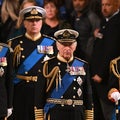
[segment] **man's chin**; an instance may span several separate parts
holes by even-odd
[[[69,61],[70,57],[71,56],[65,56],[64,59],[68,61]]]

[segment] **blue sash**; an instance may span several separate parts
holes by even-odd
[[[72,83],[74,79],[76,76],[75,75],[71,75],[68,73],[67,73],[63,76],[62,81],[63,84],[61,85],[65,85],[63,86],[65,87],[61,86],[58,90],[57,92],[56,89],[54,89],[51,95],[51,98],[55,98],[58,99],[65,93],[68,88]],[[77,66],[81,67],[85,64],[84,63],[76,59],[75,59],[72,64],[72,66],[77,67]],[[53,107],[55,106],[55,104],[47,103],[46,104],[44,108],[45,113],[47,114],[48,110]]]
[[[1,57],[5,56],[8,50],[8,48],[7,47],[3,47],[1,51],[0,52],[0,57]]]
[[[29,71],[43,56],[44,56],[46,55],[42,53],[38,53],[37,49],[37,45],[36,47],[32,53],[28,56],[20,66],[18,69],[18,70],[17,74],[24,75],[25,71]],[[48,46],[51,46],[55,41],[51,39],[47,38],[44,38],[40,44],[38,45],[41,45],[46,46],[44,45]],[[21,80],[17,78],[14,79],[14,84],[16,84],[20,82]]]
[[[116,115],[116,109],[119,111],[120,111],[120,105],[116,106],[116,104],[114,110],[113,108],[112,116],[111,120],[118,120],[118,115],[120,118],[120,113],[118,112]]]

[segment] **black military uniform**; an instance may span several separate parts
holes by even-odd
[[[36,36],[37,40],[32,40],[28,34],[26,32],[25,34],[12,39],[8,41],[14,51],[14,60],[15,72],[16,76],[14,80],[15,87],[14,94],[14,115],[15,119],[20,120],[33,120],[35,119],[34,112],[34,108],[36,105],[36,100],[34,99],[37,99],[35,95],[35,89],[39,81],[41,81],[42,83],[41,76],[41,62],[54,54],[54,48],[53,48],[55,41],[55,39],[53,39],[44,35]],[[28,8],[26,8],[23,10],[22,11],[25,15],[24,14],[25,18],[31,19],[35,18],[36,19],[42,19],[38,17],[43,17],[45,10],[39,7],[32,6]],[[38,111],[36,107],[35,109],[35,113],[37,110],[37,114],[41,113],[42,118],[43,116],[42,111],[44,103],[41,103],[40,108]],[[38,88],[40,91],[41,99],[39,100],[43,100],[42,85],[44,83],[43,81],[40,88]],[[41,15],[40,13],[41,11]]]
[[[12,103],[13,101],[12,102],[13,98],[13,81],[12,83],[13,75],[13,62],[12,64],[13,60],[12,62],[13,54],[13,50],[9,47],[8,46],[8,45],[1,43],[0,44],[0,120],[1,120],[5,119],[3,118],[7,116],[7,110],[8,108],[12,108],[13,107]]]
[[[46,91],[47,95],[46,94],[47,101],[46,99],[47,102],[44,107],[46,119],[49,120],[87,120],[85,119],[93,120],[92,101],[92,94],[90,80],[89,75],[89,71],[88,64],[84,61],[75,57],[71,57],[68,61],[64,59],[60,56],[59,51],[57,57],[54,57],[48,60],[44,63],[43,72],[44,77],[47,79],[47,87]],[[66,30],[60,30],[58,33],[61,32],[59,38],[59,39],[62,38],[61,40],[58,40],[59,42],[63,40],[63,42],[66,38],[64,39],[65,36],[67,37],[68,43],[74,40],[75,40],[75,36],[71,38],[70,39],[71,34],[74,34],[74,31],[68,30],[67,32],[71,31],[69,32],[71,33],[67,35],[67,33],[64,37],[64,31],[66,32]]]
[[[110,17],[109,15],[109,19],[107,19],[103,18],[101,22],[100,29],[100,31],[99,31],[101,35],[97,37],[95,42],[94,47],[91,63],[91,78],[97,74],[98,75],[102,78],[102,81],[99,83],[93,81],[95,80],[92,80],[93,92],[94,107],[95,113],[95,118],[99,120],[104,119],[110,119],[111,115],[111,112],[114,106],[113,105],[108,99],[107,96],[108,83],[109,75],[109,65],[111,60],[119,56],[120,54],[120,46],[119,48],[120,42],[120,35],[118,31],[119,31],[120,27],[120,22],[117,21],[120,21],[120,11],[118,10]],[[101,118],[102,114],[104,116]]]

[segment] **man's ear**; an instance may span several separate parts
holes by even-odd
[[[56,46],[59,51],[59,44],[61,43],[57,42],[56,41]]]

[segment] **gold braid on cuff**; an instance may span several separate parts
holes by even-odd
[[[93,110],[85,110],[85,120],[93,120]]]
[[[35,120],[44,120],[44,114],[43,109],[37,109],[35,106],[34,110],[35,114]]]

